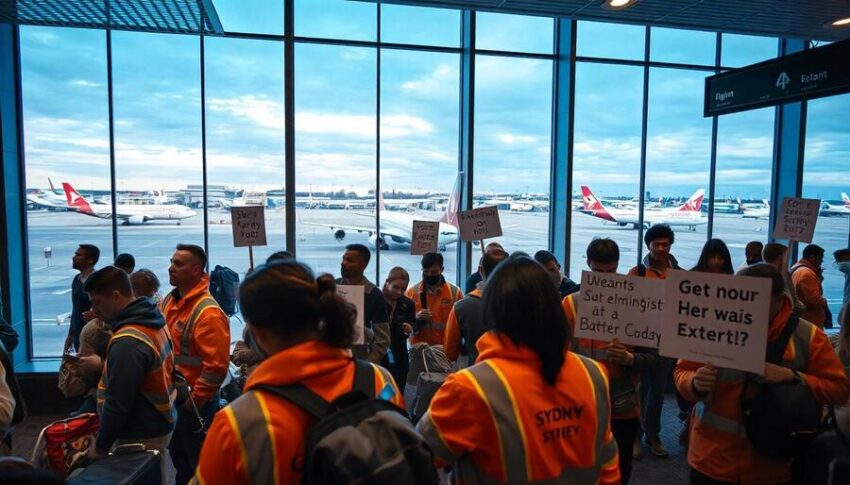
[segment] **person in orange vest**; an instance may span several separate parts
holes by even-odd
[[[690,484],[778,484],[791,483],[791,460],[764,457],[756,452],[746,435],[741,408],[741,400],[745,379],[745,372],[717,368],[710,364],[679,360],[674,371],[675,384],[680,393],[688,399],[697,403],[692,416],[688,454],[688,462],[691,468]],[[837,355],[823,331],[811,323],[800,319],[783,354],[784,366],[766,362],[763,381],[768,383],[795,382],[808,386],[819,404],[841,404],[850,397],[850,381]],[[775,341],[792,318],[792,305],[785,291],[783,277],[770,264],[756,264],[739,271],[737,275],[767,278],[771,280],[770,320],[768,330],[768,342]]]
[[[174,357],[164,318],[150,298],[134,296],[129,278],[123,270],[113,266],[107,266],[89,276],[84,287],[92,304],[92,309],[102,320],[110,325],[114,332],[109,341],[106,360],[97,390],[97,408],[100,421],[97,437],[88,450],[88,457],[95,459],[103,458],[113,449],[121,444],[141,443],[148,449],[164,452],[169,443],[177,416],[174,404],[176,393],[173,383]],[[161,472],[164,480],[165,463],[163,459]]]
[[[269,391],[256,388],[301,385],[329,402],[353,389],[355,365],[350,348],[354,337],[353,314],[350,306],[334,292],[334,278],[316,280],[308,267],[295,261],[285,261],[259,267],[240,285],[240,306],[247,326],[256,344],[268,357],[251,374],[246,383],[244,393],[216,416],[204,445],[193,484],[278,483],[300,483],[307,433],[316,420],[295,404]],[[403,408],[402,396],[388,370],[369,363],[374,372],[376,395],[391,395],[390,401]]]
[[[414,344],[422,342],[431,345],[442,345],[447,321],[454,304],[463,297],[461,290],[443,278],[444,262],[442,254],[437,252],[424,254],[421,261],[423,279],[409,288],[405,295],[415,302],[416,318],[414,325],[414,332],[410,339],[410,343]]]
[[[623,345],[615,339],[609,343],[605,343],[583,338],[573,338],[571,347],[575,352],[598,361],[603,365],[608,373],[611,392],[612,409],[611,424],[613,434],[618,446],[620,472],[623,485],[628,483],[632,469],[633,447],[640,425],[640,377],[642,372],[656,364],[659,355],[654,350]],[[619,248],[616,242],[608,238],[594,238],[587,247],[586,256],[588,266],[593,273],[616,273],[619,265]],[[572,333],[575,329],[581,292],[568,295],[561,301]]]
[[[179,244],[171,259],[169,270],[169,282],[175,287],[160,303],[173,342],[176,367],[185,377],[191,389],[188,399],[178,411],[178,422],[169,447],[169,451],[177,471],[176,480],[177,485],[186,484],[194,473],[204,436],[219,405],[220,388],[229,369],[230,339],[229,319],[209,292],[209,277],[205,270],[208,258],[202,247],[189,244]]]
[[[655,365],[645,371],[642,379],[641,396],[642,394],[641,419],[642,429],[638,433],[633,452],[634,459],[642,459],[641,435],[645,433],[646,443],[655,457],[664,458],[670,456],[660,439],[661,419],[664,401],[664,392],[667,387],[675,360],[667,357],[660,357]],[[655,224],[644,233],[644,241],[648,251],[641,264],[632,268],[627,274],[656,279],[666,279],[669,270],[681,270],[676,259],[670,252],[671,248],[675,241],[675,235],[672,229],[666,224]]]
[[[791,280],[795,288],[797,296],[805,307],[805,311],[801,314],[802,318],[822,328],[827,322],[830,329],[832,324],[827,301],[823,295],[823,271],[822,267],[825,251],[819,245],[809,244],[803,249],[802,258],[790,269]]]
[[[495,248],[486,252],[481,261],[480,273],[483,279],[477,287],[454,305],[449,315],[443,344],[447,358],[454,363],[463,353],[466,357],[463,367],[473,364],[477,357],[476,341],[490,328],[484,322],[482,293],[488,275],[492,273],[496,266],[510,255],[500,248]]]
[[[453,465],[453,471],[459,483],[589,483],[611,485],[620,483],[617,446],[611,432],[608,381],[604,366],[568,350],[570,332],[557,290],[545,270],[527,255],[516,253],[499,265],[489,277],[484,294],[485,320],[492,323],[492,329],[478,340],[479,355],[475,365],[450,375],[435,395],[428,411],[418,423],[417,429],[431,447],[438,466]]]

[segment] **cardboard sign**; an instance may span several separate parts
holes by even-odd
[[[365,343],[364,329],[365,295],[364,286],[360,285],[337,285],[336,290],[337,294],[351,304],[356,308],[355,331],[355,339],[353,343],[357,345],[361,345]]]
[[[581,291],[573,297],[577,307],[577,319],[575,327],[575,337],[609,342],[616,337],[623,344],[652,348],[660,347],[664,296],[664,282],[659,280],[608,273],[599,273],[583,271],[581,282]]]
[[[264,246],[267,244],[264,212],[264,206],[247,206],[243,207],[231,207],[233,238],[235,247],[254,246]]]
[[[439,227],[440,223],[433,221],[413,221],[412,226],[411,255],[421,255],[438,251]]]
[[[502,231],[499,217],[498,208],[494,206],[483,207],[458,213],[460,236],[464,242],[478,241],[489,238],[498,237],[502,235]]]
[[[792,198],[786,197],[783,200],[780,214],[776,221],[773,237],[779,239],[787,239],[793,241],[799,241],[809,243],[812,241],[821,205],[821,201],[816,199]]]
[[[718,367],[747,371],[761,375],[764,371],[771,295],[771,280],[766,278],[723,275],[675,270],[669,272],[665,284],[665,305],[662,327],[661,355],[712,364]]]

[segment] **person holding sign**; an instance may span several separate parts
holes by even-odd
[[[661,418],[664,400],[664,394],[674,362],[673,359],[661,357],[653,368],[648,369],[643,377],[642,398],[642,424],[647,444],[654,455],[661,458],[667,457],[668,453],[660,440]],[[646,231],[643,238],[649,253],[644,258],[642,264],[632,268],[628,274],[657,279],[666,279],[669,269],[680,269],[676,258],[669,252],[675,241],[675,235],[672,229],[666,224],[655,224]],[[642,455],[640,440],[635,443],[635,458],[639,459]]]
[[[390,346],[389,318],[387,314],[387,305],[381,290],[363,275],[371,257],[371,253],[368,248],[361,244],[351,244],[346,247],[341,264],[341,278],[337,279],[337,284],[346,285],[363,285],[365,294],[363,323],[365,332],[364,345],[354,345],[351,350],[357,358],[365,359],[377,364],[384,358]]]
[[[484,319],[493,327],[478,340],[479,358],[474,366],[449,375],[432,400],[428,411],[418,423],[417,429],[432,448],[437,466],[455,465],[455,477],[459,483],[587,483],[610,485],[620,484],[617,447],[611,432],[607,381],[602,365],[568,350],[570,332],[559,302],[559,295],[544,269],[526,254],[515,254],[499,265],[490,276],[484,291]]]
[[[445,280],[442,274],[444,270],[442,254],[436,252],[423,255],[421,262],[422,270],[422,280],[408,289],[405,296],[415,301],[416,319],[414,323],[414,332],[410,339],[411,345],[422,342],[431,345],[442,345],[447,321],[455,302],[463,298],[463,294],[459,288]]]
[[[631,474],[633,454],[633,445],[640,427],[639,416],[640,400],[639,389],[641,372],[652,367],[659,358],[655,350],[625,346],[614,339],[610,344],[584,338],[573,338],[571,347],[573,351],[600,362],[608,371],[612,410],[611,419],[611,428],[619,449],[619,462],[623,485],[627,484]],[[619,263],[619,248],[616,242],[608,238],[596,238],[588,245],[586,254],[588,266],[593,273],[616,273]],[[581,292],[567,295],[562,301],[563,306],[571,332],[574,333],[578,318],[578,303],[581,299]]]
[[[711,364],[679,360],[674,371],[675,384],[680,393],[688,399],[697,402],[692,419],[687,463],[691,466],[690,484],[753,483],[791,483],[791,459],[764,457],[755,450],[746,434],[742,409],[742,395],[746,379],[757,379],[740,371],[716,368]],[[771,279],[770,320],[768,330],[768,345],[779,340],[787,324],[796,326],[785,349],[780,349],[782,365],[765,362],[763,383],[796,383],[808,387],[819,404],[841,404],[850,397],[850,382],[837,355],[823,331],[809,322],[792,316],[791,304],[784,290],[784,282],[778,271],[768,264],[757,264],[740,271],[738,275]]]
[[[796,290],[796,294],[806,309],[800,317],[822,328],[826,325],[827,328],[831,328],[832,324],[827,302],[823,295],[823,271],[822,266],[825,252],[823,248],[814,244],[809,244],[804,248],[802,258],[790,270],[792,282]]]

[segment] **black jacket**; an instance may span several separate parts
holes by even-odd
[[[153,350],[145,344],[134,338],[120,338],[114,340],[109,347],[107,358],[107,379],[105,383],[104,403],[100,415],[101,423],[97,438],[97,448],[104,451],[109,451],[116,439],[123,438],[153,438],[166,435],[173,430],[173,424],[168,422],[141,394],[141,387],[146,374],[156,365],[156,358]],[[165,328],[165,320],[153,301],[148,298],[138,298],[129,305],[110,323],[115,332],[129,323],[157,329]],[[176,410],[172,409],[172,422],[176,421]]]

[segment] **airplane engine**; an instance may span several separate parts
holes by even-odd
[[[127,219],[128,224],[133,225],[143,224],[146,220],[144,216],[138,215],[131,217]]]
[[[344,231],[340,229],[334,232],[334,237],[337,241],[341,241],[345,238],[346,234],[345,231]]]
[[[382,237],[373,234],[369,236],[369,243],[376,248],[383,250],[388,250],[389,246]]]

